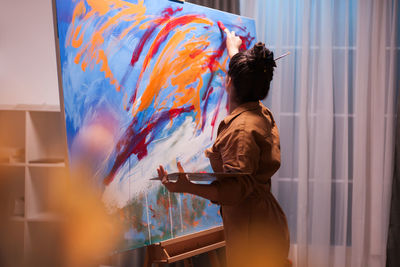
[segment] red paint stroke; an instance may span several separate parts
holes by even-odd
[[[219,27],[221,30],[222,31],[224,31],[226,28],[222,22],[221,21],[217,21],[217,23]]]
[[[167,15],[171,16],[177,13],[178,11],[182,11],[183,9],[183,7],[178,8],[175,10],[174,10],[170,7],[165,9],[164,10],[162,13],[163,15]]]
[[[240,46],[239,51],[243,51],[247,49],[247,47],[245,43],[246,42],[243,36],[239,36],[242,41],[241,45]]]
[[[226,38],[224,30],[226,29],[226,28],[222,22],[221,21],[217,21],[217,24],[220,30],[221,38],[224,41],[222,42],[226,42]]]
[[[143,62],[141,71],[135,87],[134,92],[128,103],[133,104],[136,99],[137,91],[140,83],[142,79],[144,73],[151,59],[157,54],[160,47],[167,39],[170,33],[174,30],[179,26],[183,26],[188,24],[197,19],[202,18],[205,16],[197,15],[186,15],[179,17],[170,19],[164,28],[161,29],[153,43],[153,48],[146,57]]]
[[[130,63],[131,66],[133,67],[138,60],[144,47],[144,46],[153,34],[156,29],[158,28],[159,24],[153,23],[145,32],[139,42],[138,47],[137,45],[134,51],[133,50],[132,57]],[[162,20],[161,18],[159,23],[161,23],[169,18],[163,18]]]
[[[155,218],[156,217],[156,213],[154,209],[153,210],[152,205],[149,205],[149,208],[152,213],[152,216],[150,217]]]
[[[208,88],[207,87],[206,93],[203,97],[202,99],[204,103],[202,113],[202,130],[203,130],[205,125],[206,119],[206,114],[209,98],[211,94],[214,90],[214,88],[212,87]],[[213,78],[210,78],[210,82],[212,79]]]
[[[255,38],[250,35],[250,33],[249,33],[245,36],[239,36],[242,41],[242,43],[240,47],[240,51],[242,51],[247,50],[252,42]]]
[[[130,63],[130,65],[124,75],[121,81],[121,85],[124,85],[132,70],[134,66],[138,61],[145,45],[148,41],[152,38],[153,34],[158,27],[163,24],[171,18],[169,17],[180,11],[182,11],[182,7],[175,10],[171,8],[166,8],[162,13],[162,17],[154,21],[151,25],[145,32],[141,38],[138,44],[132,53],[132,57]],[[136,99],[136,90],[133,95],[132,98]]]
[[[131,59],[130,64],[121,81],[121,85],[125,85],[125,83],[127,79],[130,75],[133,68],[139,59],[141,54],[144,47],[144,46],[152,36],[154,32],[158,27],[160,25],[153,23],[145,32],[139,42],[132,54],[132,58]],[[160,18],[160,23],[164,22],[165,21],[169,19],[167,18],[162,18],[161,20]],[[136,99],[136,90],[131,98]],[[128,106],[127,109],[129,109]]]
[[[136,117],[134,118],[129,126],[116,145],[116,156],[114,164],[110,172],[102,182],[106,185],[110,184],[113,180],[117,172],[120,168],[129,158],[134,153],[140,161],[144,157],[148,154],[147,146],[155,139],[154,133],[161,131],[164,126],[170,121],[184,113],[188,113],[194,110],[194,106],[190,106],[174,109],[166,110],[154,115],[150,120],[150,121],[143,129],[135,130],[138,126],[139,123]]]
[[[201,129],[203,132],[206,122],[206,117],[205,115],[207,111],[208,102],[208,98],[209,98],[211,93],[210,90],[212,91],[211,84],[215,75],[215,71],[217,70],[218,65],[218,61],[221,57],[223,55],[224,51],[226,48],[226,43],[223,41],[217,50],[214,54],[210,56],[209,63],[208,61],[207,68],[210,70],[211,74],[210,78],[206,87],[205,93],[203,95],[202,100],[205,101],[203,106],[202,115],[202,122]]]
[[[252,42],[255,38],[250,35],[250,33],[246,33],[248,34],[245,36],[238,35],[239,37],[242,41],[242,43],[239,49],[241,51],[247,50]],[[237,35],[238,32],[247,32],[247,28],[236,25],[230,25],[229,23],[228,27],[231,28],[233,28]],[[227,28],[222,22],[218,21],[217,23],[220,29],[221,29],[221,33]]]
[[[212,129],[212,133],[210,137],[211,139],[213,134],[216,122],[216,120],[218,116],[220,108],[224,93],[225,93],[223,89],[220,89],[220,94],[218,98],[217,106],[216,106],[215,110],[211,123]],[[227,102],[229,102],[228,100]]]
[[[153,23],[146,31],[142,37],[138,45],[135,49],[132,54],[132,58],[130,64],[133,67],[138,60],[143,50],[144,46],[148,41],[151,37],[156,29],[161,25],[165,23],[166,21],[170,19],[170,15],[171,16],[182,10],[182,8],[176,8],[178,9],[174,10],[171,8],[166,8],[162,13],[163,16],[158,20]]]

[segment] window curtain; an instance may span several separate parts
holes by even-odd
[[[264,102],[274,113],[280,129],[282,158],[281,168],[272,179],[274,193],[287,215],[291,236],[291,246],[290,257],[296,266],[312,267],[329,266],[384,266],[386,262],[386,250],[394,159],[394,133],[395,97],[398,93],[399,35],[399,3],[395,0],[279,0],[240,0],[240,14],[256,19],[257,40],[264,42],[274,53],[275,57],[288,52],[292,53],[278,61],[270,93]]]

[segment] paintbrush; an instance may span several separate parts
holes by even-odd
[[[223,31],[224,32],[226,28],[222,22],[221,21],[217,21],[217,23],[221,31],[222,36],[223,35]],[[290,52],[286,52],[288,53],[283,54],[280,56],[274,59],[275,61],[280,59],[290,54]]]
[[[217,21],[217,23],[221,31],[223,32],[226,28],[222,22],[221,21]]]
[[[276,61],[292,53],[288,52],[284,54],[283,54],[280,56],[274,59]]]

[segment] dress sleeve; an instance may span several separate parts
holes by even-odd
[[[257,182],[255,181],[254,176],[258,168],[260,157],[260,149],[255,140],[254,132],[249,131],[245,129],[235,129],[231,134],[227,135],[225,142],[222,142],[220,149],[222,160],[223,171],[230,173],[250,173],[250,175],[219,179],[212,183],[217,186],[218,194],[218,204],[225,205],[235,205],[239,203],[247,197],[253,192]]]
[[[209,158],[211,166],[214,172],[223,172],[222,165],[222,160],[221,156],[219,152],[214,151],[214,146],[210,148],[209,147],[206,151],[205,149],[205,155],[208,159]]]

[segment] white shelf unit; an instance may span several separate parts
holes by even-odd
[[[53,106],[0,106],[0,165],[2,172],[1,178],[7,187],[7,212],[11,226],[11,236],[10,240],[9,253],[13,259],[26,259],[30,265],[32,259],[37,259],[29,256],[42,252],[54,251],[55,242],[59,239],[59,233],[56,229],[60,226],[61,219],[52,209],[51,203],[58,200],[50,198],[51,180],[62,176],[66,167],[64,160],[66,153],[64,127],[59,107]]]

